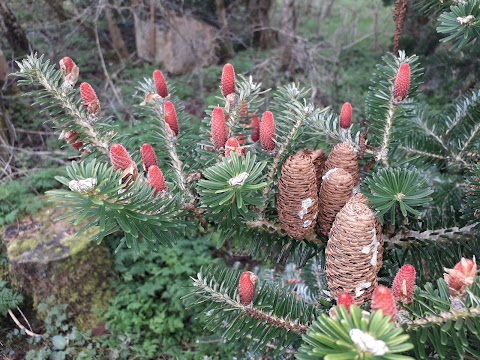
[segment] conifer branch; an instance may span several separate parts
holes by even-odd
[[[378,152],[376,156],[376,160],[379,161],[381,160],[385,167],[389,167],[388,157],[390,140],[393,124],[394,114],[396,109],[396,105],[394,104],[394,100],[392,95],[389,102],[389,106],[386,119],[384,131],[384,135],[382,143]],[[393,85],[392,87],[392,93],[393,91]]]
[[[458,235],[463,240],[469,239],[464,235],[468,234],[473,236],[479,233],[478,229],[475,229],[480,223],[477,222],[460,228],[456,227],[433,230],[427,230],[422,232],[416,231],[410,231],[407,233],[400,233],[391,238],[384,234],[383,237],[387,250],[392,249],[407,248],[413,244],[417,243],[420,240],[427,240],[439,243],[449,243],[452,239],[452,235]]]
[[[280,225],[270,221],[266,220],[258,220],[252,221],[245,222],[245,225],[250,228],[259,231],[267,232],[271,235],[285,237],[283,236],[287,236],[286,232],[282,229]],[[303,238],[308,241],[316,244],[323,243],[322,239],[317,236],[315,232],[311,232]]]
[[[455,310],[444,312],[439,313],[439,314],[413,320],[404,319],[404,322],[400,323],[406,325],[406,330],[416,330],[420,328],[431,326],[444,324],[449,321],[455,321],[461,318],[465,318],[480,317],[480,307],[477,306],[472,308],[461,310]]]
[[[400,146],[399,148],[408,152],[409,153],[411,153],[419,155],[424,157],[428,157],[443,160],[449,160],[449,158],[444,156],[432,153],[425,151],[418,150],[414,148],[405,146]]]
[[[236,300],[230,297],[228,293],[219,291],[217,286],[209,286],[200,276],[197,278],[192,278],[194,287],[198,288],[199,292],[203,293],[202,296],[207,297],[211,301],[215,302],[222,305],[229,310],[236,310],[241,312],[250,318],[258,320],[264,323],[286,331],[295,333],[299,335],[306,333],[309,327],[309,326],[288,320],[288,319],[279,317],[261,310],[251,305],[245,306]],[[223,288],[226,284],[222,284]],[[234,324],[230,324],[231,327]]]

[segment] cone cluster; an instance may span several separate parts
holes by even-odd
[[[374,213],[368,206],[357,199],[352,197],[338,213],[330,231],[326,251],[326,268],[328,289],[333,297],[338,297],[341,293],[345,292],[351,295],[355,304],[360,305],[369,300],[373,291],[377,287],[378,255],[383,252],[382,246],[378,239]]]
[[[280,180],[278,186],[277,207],[278,215],[282,229],[286,231],[288,235],[298,240],[302,240],[306,234],[310,233],[314,226],[318,211],[318,199],[315,169],[310,156],[303,151],[289,157],[283,165]]]
[[[321,234],[328,235],[337,214],[352,196],[352,192],[355,184],[350,174],[345,170],[341,168],[333,168],[324,174],[319,194],[319,212],[317,221],[320,227]]]

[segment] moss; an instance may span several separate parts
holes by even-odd
[[[73,312],[76,326],[82,330],[94,329],[100,321],[97,313],[106,306],[111,295],[110,278],[112,263],[109,252],[104,246],[93,244],[88,240],[99,230],[95,227],[88,229],[78,236],[74,236],[82,224],[75,227],[68,223],[69,220],[53,221],[62,213],[62,209],[47,208],[32,219],[28,219],[17,225],[6,228],[3,235],[7,244],[7,252],[11,265],[11,271],[20,287],[26,292],[32,295],[35,306],[45,301],[47,297],[53,296],[55,304],[69,304],[69,311]]]

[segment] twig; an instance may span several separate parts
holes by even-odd
[[[37,334],[25,328],[19,321],[10,309],[8,309],[8,313],[12,319],[16,324],[19,328],[24,330],[26,334],[32,337],[41,337],[44,335]]]
[[[282,236],[287,236],[286,232],[282,229],[281,229],[280,225],[274,223],[267,220],[260,220],[256,221],[250,221],[245,223],[245,225],[253,229],[260,230],[268,233],[271,235]],[[312,232],[306,235],[304,239],[310,242],[317,244],[322,244],[323,242],[321,238],[317,236],[315,232]]]
[[[393,125],[394,113],[396,109],[396,105],[394,103],[393,95],[392,95],[389,102],[389,107],[385,124],[384,135],[383,141],[381,146],[376,156],[376,160],[379,161],[381,160],[385,167],[388,168],[389,166],[388,158],[389,146],[390,138]]]
[[[28,325],[30,330],[32,331],[32,328],[28,320],[25,316],[21,309],[17,306],[17,309],[21,314],[23,318],[26,322]]]
[[[439,314],[413,320],[404,320],[403,324],[405,324],[408,330],[415,330],[420,327],[424,328],[430,325],[439,325],[445,323],[449,321],[454,321],[460,318],[480,317],[480,307],[474,307],[469,309],[463,310],[444,312],[439,313]]]

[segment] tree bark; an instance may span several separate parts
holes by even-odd
[[[220,27],[220,31],[222,47],[222,57],[226,58],[230,58],[234,56],[234,52],[232,44],[230,39],[226,14],[225,4],[224,0],[215,0],[217,16],[218,22]]]
[[[295,0],[283,0],[283,9],[282,14],[283,22],[283,32],[282,37],[284,38],[283,42],[284,44],[281,57],[281,70],[288,70],[292,61],[293,50],[295,43],[295,33],[297,17],[296,14]]]
[[[116,52],[118,53],[119,57],[125,59],[129,57],[129,53],[122,36],[120,30],[117,25],[114,18],[112,11],[110,7],[106,6],[104,9],[110,35],[112,41],[112,45]]]
[[[8,41],[10,46],[14,52],[16,57],[23,56],[31,52],[30,44],[26,35],[24,31],[21,27],[16,18],[16,17],[7,6],[6,0],[0,0],[0,18],[2,19],[1,24],[4,29],[6,37]]]
[[[272,47],[275,40],[275,35],[274,31],[270,27],[270,20],[269,16],[270,10],[273,4],[273,0],[250,0],[248,6],[249,17],[251,22],[252,38],[252,45],[261,49],[266,49]]]

